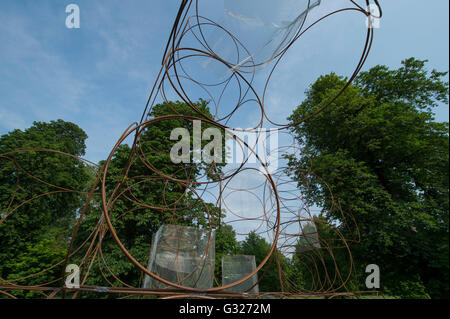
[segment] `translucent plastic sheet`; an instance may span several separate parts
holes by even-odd
[[[224,286],[235,282],[243,278],[254,271],[256,268],[255,256],[251,255],[238,255],[236,256],[224,256],[222,259],[222,285]],[[238,292],[259,293],[259,289],[257,283],[257,273],[247,280],[237,285],[227,289],[227,291],[234,292]]]
[[[302,228],[301,233],[299,237],[297,248],[297,252],[303,252],[322,247],[320,245],[317,229],[314,222],[312,221],[302,222]]]
[[[281,53],[295,38],[302,29],[308,14],[312,9],[320,4],[322,0],[224,0],[223,19],[220,24],[227,30],[236,37],[240,43],[245,43],[245,52],[239,52],[239,57],[233,54],[233,58],[230,62],[234,63],[236,68],[242,69],[256,67],[263,67]],[[217,45],[220,46],[221,41],[224,41],[226,37],[224,36],[217,39]],[[225,48],[222,53],[227,51]]]
[[[154,274],[170,282],[187,287],[203,289],[212,288],[214,277],[215,247],[215,235],[214,231],[204,230],[192,227],[171,225],[162,225],[154,236],[152,244],[148,270]],[[146,274],[142,288],[172,288]]]

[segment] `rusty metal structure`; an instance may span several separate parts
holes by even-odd
[[[123,298],[222,298],[245,297],[264,298],[269,295],[281,298],[355,296],[365,292],[349,291],[346,284],[354,273],[350,244],[359,240],[335,234],[341,240],[330,243],[322,239],[314,218],[287,166],[280,166],[273,171],[255,150],[255,145],[236,136],[236,129],[245,133],[253,133],[270,126],[272,131],[290,137],[290,128],[308,120],[327,109],[347,88],[361,69],[370,51],[375,29],[368,27],[359,61],[344,87],[316,112],[295,123],[276,123],[267,109],[265,97],[270,88],[269,84],[274,73],[288,51],[305,33],[328,18],[346,12],[361,14],[370,21],[369,5],[376,5],[381,13],[379,1],[349,1],[349,6],[329,13],[311,22],[309,18],[314,9],[321,4],[320,0],[295,1],[299,6],[287,8],[290,14],[288,22],[265,17],[257,18],[245,14],[249,9],[258,10],[257,6],[271,5],[280,7],[290,5],[292,1],[242,1],[225,0],[224,19],[218,22],[203,13],[204,0],[182,0],[165,47],[160,70],[140,119],[127,128],[114,146],[105,162],[101,165],[59,151],[42,148],[26,149],[0,154],[0,159],[14,162],[17,154],[29,152],[42,152],[71,157],[89,167],[96,177],[89,190],[74,190],[51,184],[37,176],[28,176],[38,182],[49,185],[53,190],[18,203],[14,198],[18,197],[19,187],[14,193],[5,212],[1,215],[0,223],[7,223],[10,216],[35,199],[62,193],[75,193],[85,196],[86,201],[78,213],[66,257],[57,264],[13,280],[0,279],[0,294],[15,299],[15,291],[36,291],[44,298],[78,298],[85,292],[114,295]],[[158,207],[140,200],[138,195],[133,193],[133,186],[150,181],[157,181],[169,192],[168,184],[177,184],[189,189],[204,207],[204,218],[211,220],[209,201],[227,213],[227,218],[203,230],[211,238],[216,226],[221,223],[232,225],[239,236],[246,236],[245,224],[253,223],[252,230],[269,241],[271,246],[269,253],[250,274],[224,286],[217,281],[210,289],[183,285],[184,280],[170,280],[150,271],[148,265],[139,260],[121,239],[115,229],[120,217],[112,218],[112,212],[119,201],[129,201],[143,208],[178,213],[177,202]],[[183,179],[168,175],[146,158],[142,140],[143,132],[153,125],[174,119],[188,122],[201,121],[233,136],[236,143],[247,152],[238,166],[219,169],[214,161],[201,176],[193,176],[188,165],[180,166],[187,178]],[[160,283],[159,288],[130,284],[114,275],[102,253],[102,246],[107,237],[120,249],[122,257],[139,270],[143,278]],[[279,256],[292,256],[299,252],[296,247],[303,238],[301,253],[308,250],[312,267],[308,270],[315,283],[310,287],[302,287],[295,283],[284,273]],[[56,280],[32,286],[21,285],[21,281],[38,276],[56,267],[65,269],[75,255],[82,253],[80,286],[76,288],[65,286],[65,271]],[[233,288],[256,276],[261,282],[267,265],[276,263],[281,290],[272,292],[233,292]],[[123,168],[122,176],[112,188],[106,181],[111,174],[110,164],[119,147],[130,139],[132,152]],[[164,103],[170,108],[170,100],[178,100],[190,106],[197,116],[181,114],[151,117],[153,105]],[[80,245],[75,244],[80,228],[93,205],[101,209],[101,215],[96,225]],[[115,278],[115,283],[105,278],[104,286],[88,286],[86,282],[94,263],[101,265],[103,270]],[[252,128],[241,130],[233,126],[237,122],[244,107],[258,113],[258,119]],[[200,92],[209,99],[213,110],[213,119],[196,107],[196,96],[190,92]],[[243,23],[266,30],[263,39],[248,37],[240,33]],[[302,149],[293,142],[270,149],[278,155],[299,153]],[[235,208],[236,196],[253,199],[260,204],[251,210]],[[128,173],[137,163],[146,167],[149,173],[140,179],[127,179]],[[347,252],[348,266],[343,270],[334,258],[334,249],[342,249]],[[333,263],[334,272],[318,271],[325,266],[324,255]],[[258,168],[248,164],[250,155],[255,156]],[[353,218],[345,212],[341,212],[347,221]],[[314,175],[313,166],[304,176]],[[248,186],[240,178],[253,181]],[[338,203],[334,203],[330,209],[339,209]]]

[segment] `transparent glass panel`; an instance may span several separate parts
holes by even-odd
[[[297,35],[304,25],[306,17],[311,10],[321,4],[319,0],[224,0],[224,17],[220,24],[232,34],[242,43],[245,44],[245,52],[240,52],[237,65],[234,68],[244,69],[250,66],[263,66],[268,63],[283,51]]]
[[[215,231],[204,230],[193,227],[170,225],[162,225],[154,236],[151,249],[148,270],[158,276],[173,283],[187,287],[203,289],[212,288],[214,277],[215,245]],[[144,279],[143,288],[174,288],[160,282],[146,275]]]
[[[301,233],[299,237],[297,248],[297,252],[302,252],[311,250],[317,248],[321,248],[320,244],[317,229],[314,222],[312,221],[306,221],[301,224],[302,230],[301,228]]]
[[[227,285],[235,282],[243,278],[254,271],[256,268],[255,256],[251,255],[238,255],[236,256],[224,256],[222,259],[222,285]],[[227,291],[234,292],[238,292],[259,293],[259,289],[257,283],[257,274],[256,274],[247,280],[242,283],[225,290]]]

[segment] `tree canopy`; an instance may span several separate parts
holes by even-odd
[[[322,112],[309,120],[293,127],[292,132],[303,146],[302,154],[289,156],[289,165],[294,168],[297,179],[309,202],[321,206],[330,223],[337,224],[347,236],[353,237],[357,229],[347,227],[348,220],[343,219],[340,210],[352,215],[357,223],[360,235],[360,243],[351,247],[360,275],[364,278],[364,266],[376,263],[381,267],[382,288],[385,292],[407,297],[448,296],[449,250],[448,207],[449,178],[448,163],[448,122],[436,122],[433,111],[439,102],[448,103],[448,84],[441,79],[447,74],[433,70],[429,73],[425,67],[426,61],[411,58],[403,61],[400,68],[393,70],[380,65],[360,74],[341,96]],[[345,78],[332,73],[318,78],[306,92],[306,98],[289,118],[293,122],[298,122],[330,101],[346,83]]]
[[[292,133],[302,146],[302,153],[286,155],[289,168],[308,204],[322,207],[321,214],[305,225],[297,243],[295,256],[285,256],[276,248],[272,257],[258,273],[260,292],[321,290],[342,275],[335,263],[352,270],[348,250],[330,250],[334,245],[342,246],[341,234],[352,242],[351,251],[356,267],[356,276],[340,288],[350,290],[364,290],[365,267],[370,264],[379,264],[381,272],[381,290],[389,295],[424,298],[449,296],[449,165],[448,161],[449,123],[435,121],[434,109],[441,103],[448,103],[448,84],[442,79],[447,73],[425,70],[426,61],[411,58],[403,61],[401,67],[394,69],[379,65],[359,74],[351,85],[323,111],[305,121],[335,97],[348,80],[333,73],[319,77],[306,92],[306,97],[288,119],[293,123],[301,123],[292,127]],[[108,167],[105,183],[106,198],[113,197],[108,212],[118,236],[133,257],[143,265],[147,265],[153,235],[163,223],[216,229],[216,285],[221,281],[221,258],[226,255],[254,255],[258,266],[271,250],[271,244],[252,231],[243,242],[238,242],[233,228],[223,223],[224,214],[217,205],[202,198],[201,181],[215,182],[224,164],[194,160],[194,151],[190,148],[188,162],[174,163],[169,156],[175,142],[171,138],[172,129],[181,128],[193,133],[193,120],[182,116],[199,118],[199,111],[207,118],[202,123],[202,131],[213,126],[207,122],[212,118],[207,101],[201,100],[194,105],[198,112],[183,102],[169,102],[155,105],[149,114],[152,123],[141,130],[133,147],[124,143],[116,149],[110,161],[101,161],[97,168],[89,167],[78,158],[85,154],[87,134],[75,124],[59,120],[46,123],[36,122],[26,130],[14,130],[0,138],[0,281],[27,285],[51,283],[61,279],[61,261],[65,258],[77,219],[98,174]],[[89,271],[85,284],[141,287],[144,275],[120,250],[102,218],[100,185],[96,185],[91,202],[84,214],[72,250],[82,247],[69,261],[83,266],[82,279]],[[17,292],[16,296],[35,297],[36,292]],[[17,282],[13,281],[33,273],[39,274]],[[88,249],[95,252],[85,259]],[[83,293],[81,297],[90,297],[91,293]],[[280,281],[278,265],[283,273]],[[201,148],[210,141],[201,141]],[[194,137],[189,135],[191,146]]]
[[[0,218],[0,275],[3,280],[14,280],[44,270],[60,261],[64,258],[76,213],[83,201],[84,197],[81,192],[85,191],[86,184],[89,179],[89,173],[83,162],[67,155],[80,156],[85,154],[87,134],[74,123],[59,120],[48,123],[36,122],[29,128],[23,131],[17,129],[0,137],[0,211],[5,219]],[[42,283],[59,277],[62,273],[61,268],[54,268],[39,277],[33,277],[18,283],[24,285]],[[42,150],[46,149],[68,153],[63,154]]]
[[[278,262],[284,273],[286,270],[288,259],[284,256],[276,249],[271,257],[258,273],[259,287],[259,292],[276,292],[281,291],[281,286],[278,268]],[[254,232],[250,232],[244,241],[239,243],[239,253],[243,255],[255,255],[256,266],[260,265],[263,260],[270,253],[271,245],[265,239]]]
[[[216,230],[216,258],[220,266],[221,255],[234,251],[236,244],[235,235],[231,227],[219,224],[220,209],[212,203],[204,202],[195,191],[200,185],[194,182],[200,178],[214,180],[214,174],[206,174],[211,165],[204,162],[174,163],[169,156],[172,146],[177,142],[170,139],[172,130],[176,128],[186,128],[191,134],[193,129],[193,121],[182,118],[172,118],[154,122],[142,131],[135,150],[127,144],[120,145],[109,163],[106,182],[107,196],[119,185],[116,194],[121,194],[115,201],[110,213],[118,236],[128,250],[142,265],[147,266],[153,236],[161,225],[166,224],[190,226],[204,228],[211,226]],[[143,279],[141,271],[127,259],[108,232],[102,240],[102,255],[110,270],[100,268],[100,264],[95,265],[90,272],[87,283],[97,285],[104,282],[104,275],[108,281],[121,285],[125,283],[140,288]],[[171,102],[155,105],[149,115],[153,118],[160,118],[165,116],[178,115],[199,117],[187,104],[179,102]],[[100,207],[94,207],[87,215],[80,229],[80,233],[77,237],[77,245],[81,244],[96,225],[102,212]],[[195,106],[204,114],[212,118],[206,101],[200,100]],[[177,182],[171,179],[192,181],[188,183]],[[216,268],[216,276],[220,279],[220,270]],[[202,131],[208,128],[208,125],[202,124]],[[222,164],[216,164],[216,168],[219,172]],[[101,161],[99,166],[104,167],[106,161]],[[152,167],[157,168],[159,172],[153,171]]]

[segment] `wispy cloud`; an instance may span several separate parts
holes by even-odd
[[[47,120],[57,115],[62,116],[81,111],[79,101],[85,90],[86,86],[83,80],[76,77],[70,70],[66,61],[58,55],[43,46],[41,40],[34,35],[30,23],[24,18],[17,15],[0,15],[1,22],[0,27],[0,41],[6,45],[0,52],[0,58],[8,63],[3,64],[0,72],[1,78],[1,88],[3,99],[9,98],[9,108],[22,114],[22,121],[29,123],[31,118],[35,120]]]
[[[242,14],[234,13],[234,12],[230,10],[225,8],[224,11],[226,14],[250,26],[262,26],[265,24],[258,18],[253,18],[246,16]]]

